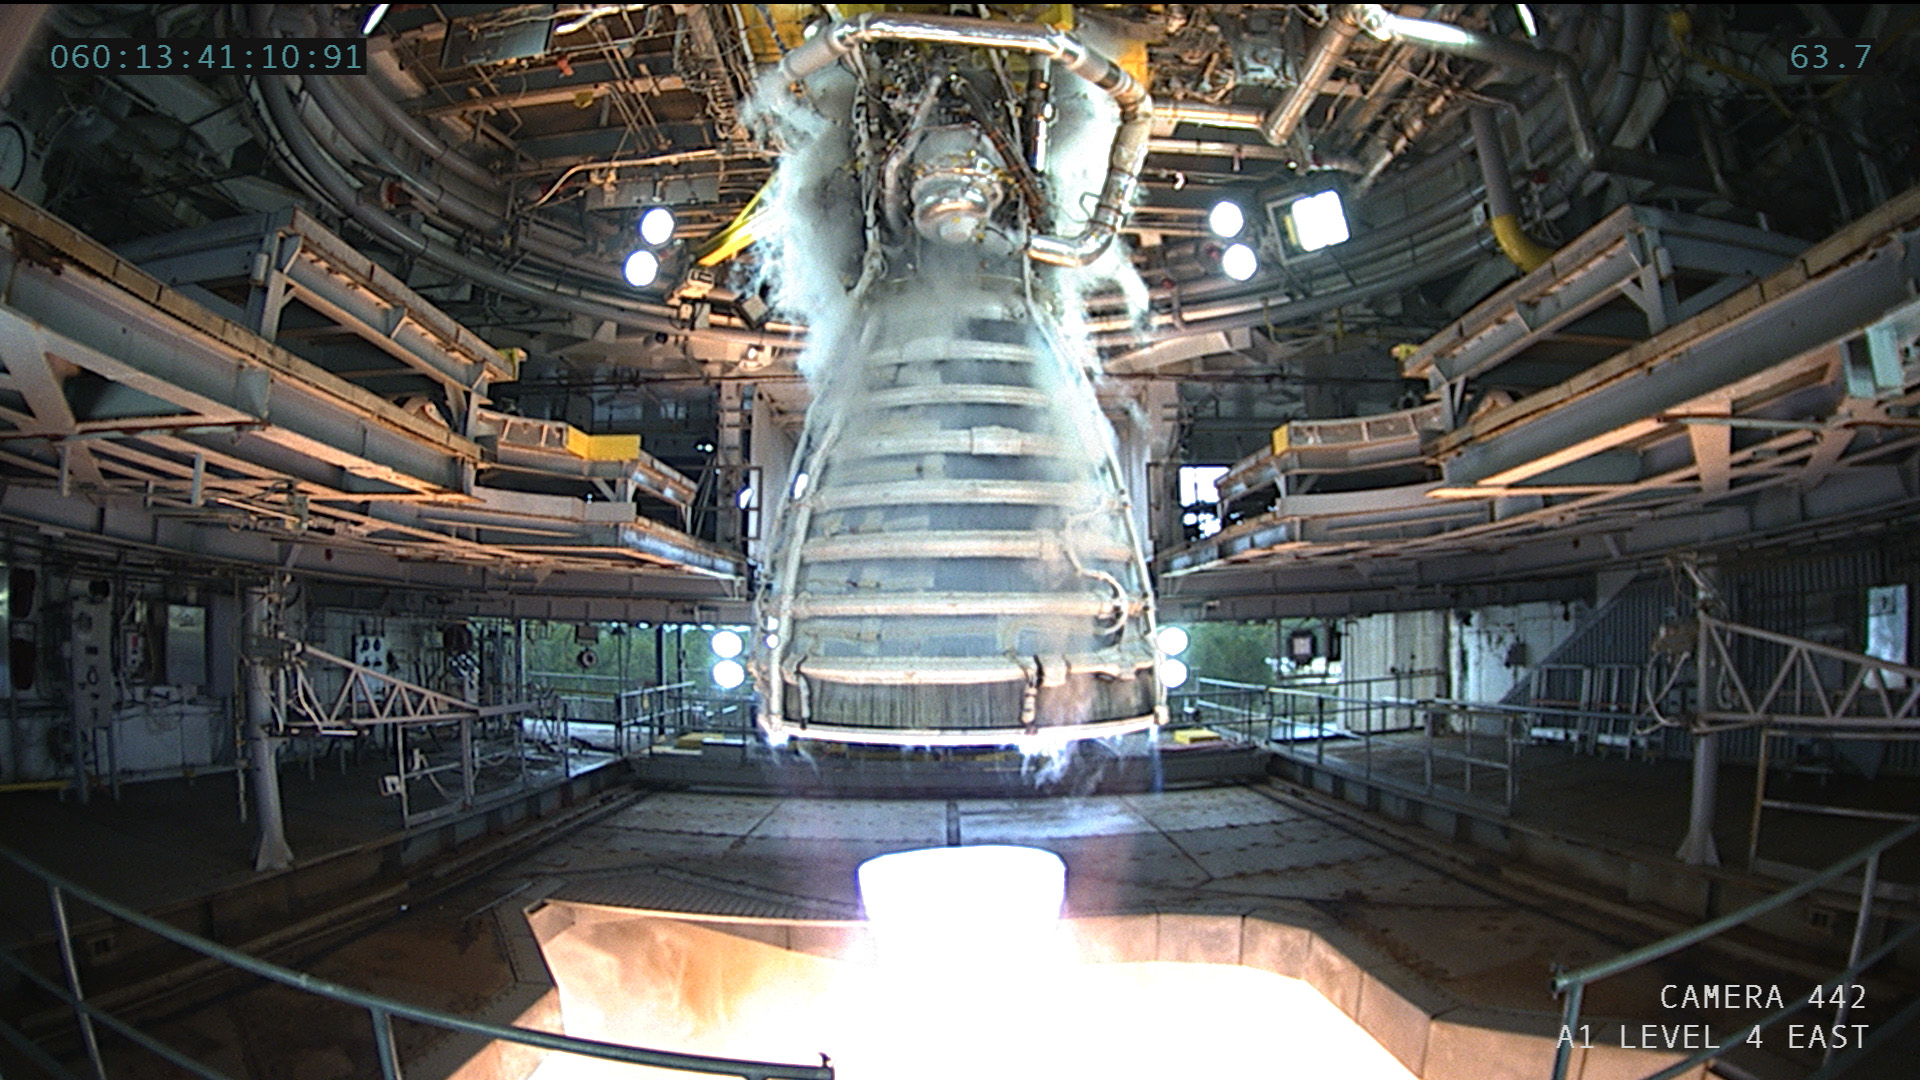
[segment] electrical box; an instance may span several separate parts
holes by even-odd
[[[163,631],[164,682],[170,686],[199,688],[208,682],[207,613],[204,606],[169,604],[165,606],[165,621]]]

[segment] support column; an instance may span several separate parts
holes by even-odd
[[[1701,566],[1690,554],[1681,562],[1696,587],[1696,613],[1695,670],[1698,680],[1694,734],[1692,785],[1688,832],[1675,856],[1690,865],[1718,866],[1720,862],[1713,834],[1717,795],[1719,732],[1706,729],[1707,717],[1716,707],[1718,684],[1714,630],[1715,619],[1725,615],[1724,604],[1718,592],[1714,568]]]
[[[1692,787],[1688,832],[1675,856],[1687,864],[1702,866],[1719,866],[1720,862],[1713,835],[1718,775],[1718,732],[1696,733],[1693,760]]]
[[[716,522],[715,541],[723,547],[734,549],[741,545],[745,537],[745,512],[736,500],[747,482],[746,455],[748,411],[751,407],[750,389],[740,382],[731,380],[720,384],[717,401],[718,428],[715,453],[716,483],[714,491]]]
[[[276,759],[276,740],[269,734],[273,703],[273,656],[267,643],[272,637],[272,593],[265,588],[248,589],[245,627],[247,664],[246,703],[246,724],[250,778],[259,833],[255,853],[255,866],[258,871],[285,869],[294,859],[285,835]]]

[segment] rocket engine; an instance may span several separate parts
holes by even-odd
[[[1035,24],[876,13],[824,27],[769,74],[759,92],[763,108],[806,110],[808,135],[781,166],[791,227],[779,272],[825,278],[804,361],[815,394],[775,522],[772,552],[755,599],[759,629],[752,664],[768,735],[907,745],[1008,744],[1033,736],[1067,739],[1140,731],[1164,719],[1151,590],[1110,427],[1094,395],[1091,351],[1067,332],[1076,276],[1106,250],[1124,216],[1144,150],[1152,102],[1131,75],[1063,32]],[[1045,163],[1055,76],[1074,78],[1118,104],[1119,120],[1098,193],[1059,189]],[[1050,222],[1085,215],[1077,235],[1049,233]]]

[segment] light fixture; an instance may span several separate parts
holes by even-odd
[[[1168,625],[1158,628],[1155,634],[1155,642],[1163,656],[1172,657],[1182,654],[1189,645],[1190,637],[1187,631],[1177,626]]]
[[[1161,685],[1166,689],[1175,689],[1183,685],[1188,680],[1190,672],[1187,664],[1181,660],[1171,657],[1161,659],[1158,667]]]
[[[644,242],[653,247],[658,247],[665,244],[672,239],[676,224],[675,217],[671,209],[665,206],[654,206],[646,211],[639,220],[638,227],[639,234]]]
[[[1245,226],[1245,212],[1239,204],[1230,200],[1222,200],[1214,205],[1208,215],[1208,227],[1214,235],[1223,239],[1230,239],[1239,236]]]
[[[711,670],[712,679],[721,689],[732,689],[741,685],[745,678],[745,669],[738,661],[730,659],[723,659],[716,663]]]
[[[1292,202],[1287,209],[1287,220],[1292,239],[1303,252],[1311,252],[1348,240],[1350,233],[1342,202],[1337,191],[1331,189]]]
[[[390,10],[391,4],[382,3],[373,5],[362,27],[361,36],[370,36]]]
[[[1253,248],[1246,243],[1234,243],[1225,249],[1221,257],[1221,270],[1230,278],[1236,281],[1248,281],[1258,269],[1258,258]]]
[[[731,630],[720,630],[711,636],[710,647],[715,656],[724,659],[732,659],[740,654],[744,645],[741,635]]]
[[[1529,5],[1524,3],[1514,4],[1526,35],[1530,38],[1538,38],[1538,33],[1537,23]]]
[[[624,277],[628,284],[636,288],[644,288],[652,284],[657,278],[660,266],[659,257],[647,249],[634,250],[626,259],[623,268]]]

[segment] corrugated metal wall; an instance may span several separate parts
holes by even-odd
[[[1876,586],[1906,583],[1910,599],[1908,641],[1915,641],[1913,601],[1920,601],[1920,536],[1909,533],[1884,543],[1797,554],[1791,558],[1727,559],[1721,563],[1720,586],[1733,620],[1859,653],[1865,650],[1867,589]],[[1855,743],[1850,749],[1856,751],[1885,748],[1879,771],[1911,775],[1920,773],[1920,742],[1891,741],[1877,744]],[[1722,760],[1752,762],[1758,751],[1758,731],[1746,730],[1722,738]],[[1761,672],[1747,671],[1749,681],[1760,677]]]
[[[1920,535],[1908,533],[1889,540],[1850,547],[1723,558],[1718,565],[1719,587],[1732,620],[1856,652],[1865,650],[1867,589],[1878,585],[1907,584],[1910,600],[1908,641],[1920,641],[1913,622],[1920,603]],[[1691,581],[1661,573],[1636,580],[1589,616],[1585,624],[1541,662],[1560,665],[1644,664],[1649,644],[1662,623],[1691,614],[1693,603]],[[1868,751],[1875,745],[1885,747],[1879,771],[1920,775],[1920,742],[1855,743],[1848,751]],[[1753,762],[1758,752],[1758,731],[1748,730],[1725,734],[1720,745],[1723,762]],[[1689,740],[1681,737],[1665,740],[1674,757],[1690,754]],[[1508,698],[1516,703],[1528,700],[1528,686],[1524,683]],[[1763,678],[1758,670],[1745,672],[1750,681]]]

